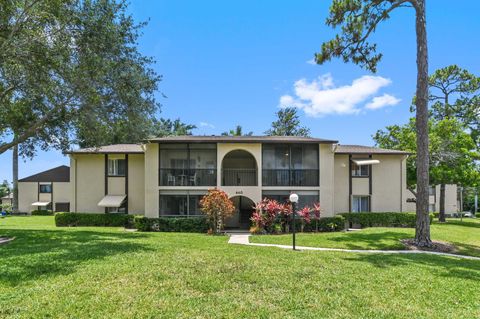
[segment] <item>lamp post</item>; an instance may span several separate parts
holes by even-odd
[[[293,193],[291,195],[290,193],[289,199],[292,204],[292,225],[293,231],[292,229],[293,241],[293,246],[292,244],[293,249],[294,251],[296,246],[295,243],[296,236],[295,238],[296,232],[296,206],[299,198],[297,194]]]

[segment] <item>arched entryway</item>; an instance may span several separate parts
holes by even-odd
[[[257,186],[257,181],[258,177],[257,172],[257,164],[253,155],[245,150],[233,150],[225,155],[222,161],[222,186]]]
[[[253,208],[255,204],[250,198],[243,196],[235,196],[231,198],[231,199],[235,207],[235,214],[226,220],[226,228],[249,229],[251,224],[250,219],[254,210]]]

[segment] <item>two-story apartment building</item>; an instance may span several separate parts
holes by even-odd
[[[266,197],[285,202],[291,192],[299,193],[299,206],[320,202],[324,216],[331,216],[338,212],[357,211],[404,211],[406,207],[406,152],[362,146],[341,145],[334,140],[300,137],[251,136],[175,136],[177,137],[154,138],[141,145],[124,144],[77,150],[69,153],[71,159],[70,172],[71,189],[70,210],[78,212],[124,212],[132,214],[143,214],[148,217],[169,216],[192,216],[200,214],[199,201],[208,189],[216,187],[228,193],[238,210],[228,223],[230,227],[248,226],[254,203]]]

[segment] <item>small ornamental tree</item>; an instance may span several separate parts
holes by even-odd
[[[225,219],[233,215],[235,208],[233,203],[225,192],[215,188],[216,189],[210,189],[206,195],[200,200],[201,211],[206,214],[210,224],[212,232],[217,234],[224,229]]]
[[[315,227],[316,232],[318,232],[318,223],[320,219],[321,214],[321,210],[320,203],[315,203],[314,202],[312,211],[313,213],[313,217],[315,221],[316,225],[316,229]]]

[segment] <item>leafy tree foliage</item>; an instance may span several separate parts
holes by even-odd
[[[252,136],[253,134],[253,132],[251,131],[247,133],[244,133],[241,125],[237,125],[235,128],[227,132],[224,132],[220,135],[225,136]]]
[[[45,148],[54,147],[65,150],[77,132],[82,140],[97,142],[95,137],[111,130],[118,132],[123,126],[130,125],[128,132],[142,128],[140,124],[145,117],[151,116],[159,109],[154,97],[160,77],[150,67],[154,60],[140,54],[137,48],[137,40],[144,24],[135,24],[131,16],[127,14],[127,5],[125,1],[99,0],[61,0],[13,0],[0,2],[0,154],[20,144],[20,155],[32,156],[36,147]]]
[[[166,119],[161,118],[160,120],[155,120],[152,122],[152,126],[150,130],[149,134],[156,137],[172,136],[185,135],[192,135],[192,130],[198,128],[194,125],[184,123],[178,118],[174,120]]]
[[[281,108],[276,114],[278,116],[276,121],[272,122],[270,129],[265,132],[266,135],[273,136],[310,136],[310,129],[306,127],[300,125],[300,121],[299,116],[297,113],[297,108],[293,107]]]
[[[432,185],[441,184],[440,203],[440,220],[444,221],[445,209],[445,185],[450,183],[473,186],[480,184],[480,178],[479,167],[476,161],[480,158],[473,140],[471,136],[465,131],[465,127],[456,118],[448,118],[441,120],[431,119],[429,123],[430,181]],[[409,151],[413,154],[407,159],[407,183],[412,189],[416,183],[416,143],[415,121],[412,117],[408,123],[402,126],[396,125],[389,126],[384,130],[379,130],[373,137],[379,147]]]
[[[457,118],[462,123],[468,127],[471,132],[472,137],[476,142],[480,150],[480,77],[475,76],[467,70],[461,68],[456,65],[452,65],[437,70],[429,77],[430,93],[429,99],[431,103],[430,107],[430,111],[433,117],[439,120],[450,118]]]
[[[5,196],[9,195],[11,191],[10,186],[7,180],[4,180],[0,185],[0,198]]]
[[[415,13],[415,22],[417,49],[417,74],[416,105],[417,157],[417,220],[415,242],[418,246],[431,246],[430,227],[428,209],[429,198],[428,191],[429,184],[428,121],[428,53],[426,30],[426,23],[425,0],[333,0],[330,10],[330,15],[326,20],[326,24],[340,31],[333,39],[322,44],[320,53],[315,53],[315,59],[318,64],[322,64],[334,58],[341,58],[345,62],[352,62],[372,72],[376,72],[378,64],[382,57],[381,53],[377,52],[377,45],[368,41],[370,37],[381,23],[389,19],[392,12],[400,8],[413,8]]]

